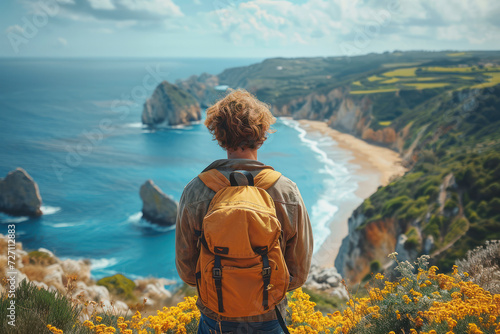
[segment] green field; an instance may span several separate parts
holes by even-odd
[[[470,88],[483,88],[495,86],[495,85],[500,83],[500,72],[496,72],[496,73],[487,74],[488,78],[489,77],[491,78],[487,82],[480,84],[475,85]]]
[[[376,76],[372,76],[368,77],[368,81],[372,82],[375,81],[383,80],[385,78],[379,77],[375,75]]]
[[[410,68],[403,68],[390,71],[383,74],[384,76],[389,77],[413,77],[415,76],[415,72],[417,68],[418,67],[412,67]]]
[[[427,89],[444,87],[449,85],[449,83],[410,83],[404,85],[407,86],[413,87],[420,90],[423,89]]]
[[[393,92],[399,90],[396,88],[390,88],[386,89],[383,89],[367,90],[351,91],[350,93],[355,95],[358,94],[369,94],[380,93]]]
[[[466,55],[466,53],[464,52],[459,52],[455,53],[448,53],[447,56],[452,57],[458,57]]]
[[[457,66],[430,66],[393,68],[388,71],[382,69],[389,67],[389,64],[384,64],[380,73],[371,75],[352,83],[353,90],[350,93],[356,95],[392,92],[400,90],[409,90],[413,89],[417,90],[447,88],[451,90],[460,90],[466,88],[481,88],[490,87],[500,83],[500,67],[494,65],[484,66],[471,66],[464,64]],[[458,53],[452,57],[460,57],[462,53]],[[400,64],[404,66],[409,64]],[[466,73],[471,75],[462,75]]]

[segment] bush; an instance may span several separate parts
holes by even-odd
[[[129,279],[121,274],[116,274],[109,277],[105,277],[97,281],[96,285],[101,285],[106,287],[110,292],[115,294],[132,300],[136,300],[136,298],[132,291],[135,289],[135,282]]]
[[[399,196],[395,198],[388,200],[384,205],[382,211],[382,215],[386,217],[392,216],[392,215],[408,201],[410,201],[410,199],[408,196],[404,195],[405,196]]]
[[[487,241],[485,247],[481,246],[467,252],[466,258],[462,260],[457,260],[456,263],[459,271],[469,273],[472,281],[480,286],[484,289],[496,294],[500,293],[500,241],[496,240],[491,241]]]
[[[48,266],[49,265],[56,263],[56,260],[50,255],[47,253],[36,250],[28,253],[29,263],[31,264]]]
[[[76,324],[79,315],[82,309],[80,306],[73,305],[70,300],[60,293],[46,290],[38,287],[25,279],[19,283],[19,285],[15,290],[15,298],[12,299],[8,298],[7,292],[3,293],[0,300],[0,315],[1,319],[0,332],[19,334],[34,333],[41,334],[50,332],[46,326],[50,324],[66,332],[77,333],[87,333],[86,329]],[[8,310],[11,300],[15,300],[15,326],[9,325],[7,316],[11,310]]]
[[[493,334],[500,325],[500,295],[493,295],[468,279],[468,273],[459,273],[456,265],[450,275],[438,274],[435,266],[428,269],[428,256],[422,256],[416,261],[417,270],[408,262],[397,262],[397,252],[390,255],[397,264],[395,270],[401,275],[393,282],[389,281],[379,272],[371,283],[366,297],[351,297],[342,311],[338,310],[331,314],[323,315],[318,309],[318,305],[313,300],[325,299],[316,295],[311,297],[300,288],[287,295],[289,301],[288,306],[287,324],[291,333],[375,334],[379,333],[400,334],[475,333]],[[196,297],[185,297],[185,300],[174,307],[165,307],[154,315],[143,317],[138,310],[130,321],[119,317],[117,323],[120,333],[136,334],[141,333],[196,333],[200,315],[196,305]],[[101,317],[95,317],[83,324],[94,333],[116,332],[115,328],[106,325]],[[57,333],[57,328],[52,328],[53,333]]]
[[[362,211],[364,215],[368,218],[372,217],[373,216],[375,212],[375,208],[371,203],[370,198],[368,198],[363,202],[362,207]]]
[[[386,281],[383,275],[377,274],[367,297],[361,298],[351,297],[347,304],[347,308],[342,312],[338,311],[326,317],[314,311],[314,305],[306,294],[299,289],[290,297],[291,321],[289,328],[291,333],[310,333],[365,334],[380,333],[399,334],[408,333],[412,334],[461,333],[494,333],[500,324],[498,318],[500,311],[497,305],[500,300],[500,295],[493,295],[467,279],[467,273],[459,274],[456,266],[451,275],[437,274],[438,267],[427,268],[428,255],[417,259],[417,273],[409,262],[398,263],[396,270],[402,275],[394,282]],[[396,260],[396,252],[392,258]]]

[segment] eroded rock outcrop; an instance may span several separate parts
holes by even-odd
[[[201,119],[201,113],[200,106],[196,99],[190,94],[177,86],[163,80],[157,87],[150,98],[145,102],[142,115],[142,123],[151,127],[162,126],[168,126],[188,124],[193,121],[197,121]]]
[[[31,176],[22,168],[17,168],[16,170],[9,172],[5,178],[0,180],[0,211],[4,212],[11,215],[20,216],[38,216],[42,215],[41,207],[42,201],[39,191],[38,186]]]
[[[375,220],[367,223],[367,219],[358,207],[348,221],[348,227],[349,231],[348,236],[344,238],[335,261],[335,266],[338,271],[346,280],[347,284],[355,284],[360,282],[368,273],[369,275],[374,262],[382,259],[381,263],[377,264],[383,267],[390,264],[391,260],[387,258],[387,254],[394,252],[397,244],[399,232],[398,228],[392,219]]]
[[[151,180],[147,180],[140,188],[140,196],[143,202],[143,209],[142,207],[143,218],[153,223],[164,226],[174,225],[176,220],[178,204],[172,199],[164,193]]]
[[[40,288],[50,291],[55,291],[82,301],[92,301],[92,303],[87,303],[79,318],[81,322],[88,320],[93,312],[106,312],[116,314],[122,314],[129,311],[130,299],[123,299],[102,285],[98,285],[91,277],[91,262],[87,259],[76,260],[70,259],[61,260],[52,252],[44,248],[31,251],[24,250],[21,242],[16,242],[14,265],[16,273],[15,288],[24,280],[29,281]],[[153,311],[168,304],[173,295],[166,287],[177,283],[175,281],[164,278],[147,277],[134,280],[135,287],[132,292],[138,302],[146,298],[145,305]],[[0,234],[0,277],[7,277],[7,270],[11,276],[12,270],[7,268],[8,257],[7,249],[12,251],[8,236]],[[5,287],[0,284],[0,294],[6,293]]]
[[[313,264],[310,269],[309,275],[307,280],[305,284],[305,287],[326,293],[332,296],[342,299],[348,299],[348,292],[342,284],[342,277],[337,271],[335,267],[323,268]]]
[[[222,97],[220,92],[215,89],[219,84],[219,80],[217,76],[206,73],[204,73],[199,76],[194,75],[185,80],[180,80],[176,81],[176,85],[180,88],[192,95],[203,107],[208,107],[210,106],[221,97]]]

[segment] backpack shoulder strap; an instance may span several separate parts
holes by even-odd
[[[198,176],[206,186],[216,192],[222,189],[231,185],[230,181],[219,171],[216,169],[211,169],[198,175]],[[254,179],[254,186],[262,188],[266,190],[272,186],[280,177],[281,173],[271,169],[262,169]]]
[[[229,181],[221,172],[216,169],[211,169],[209,170],[204,172],[198,175],[198,176],[206,186],[213,190],[213,191],[217,192],[221,189],[230,186],[230,182]]]
[[[266,190],[272,186],[279,179],[282,174],[272,169],[263,169],[254,179],[254,183],[256,187],[258,187],[262,188]]]

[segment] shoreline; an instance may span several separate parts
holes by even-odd
[[[313,256],[312,264],[322,267],[333,267],[335,259],[338,253],[342,240],[348,235],[348,219],[356,208],[367,198],[377,191],[379,186],[383,186],[387,185],[393,176],[399,176],[404,174],[407,170],[401,164],[402,158],[394,151],[390,149],[368,143],[352,135],[344,133],[329,127],[325,122],[308,120],[298,120],[300,127],[308,133],[318,133],[323,136],[328,136],[336,142],[341,150],[348,151],[352,154],[352,158],[348,160],[348,164],[360,167],[352,170],[357,180],[358,187],[354,193],[357,199],[343,202],[339,207],[332,220],[328,225],[331,232]]]

